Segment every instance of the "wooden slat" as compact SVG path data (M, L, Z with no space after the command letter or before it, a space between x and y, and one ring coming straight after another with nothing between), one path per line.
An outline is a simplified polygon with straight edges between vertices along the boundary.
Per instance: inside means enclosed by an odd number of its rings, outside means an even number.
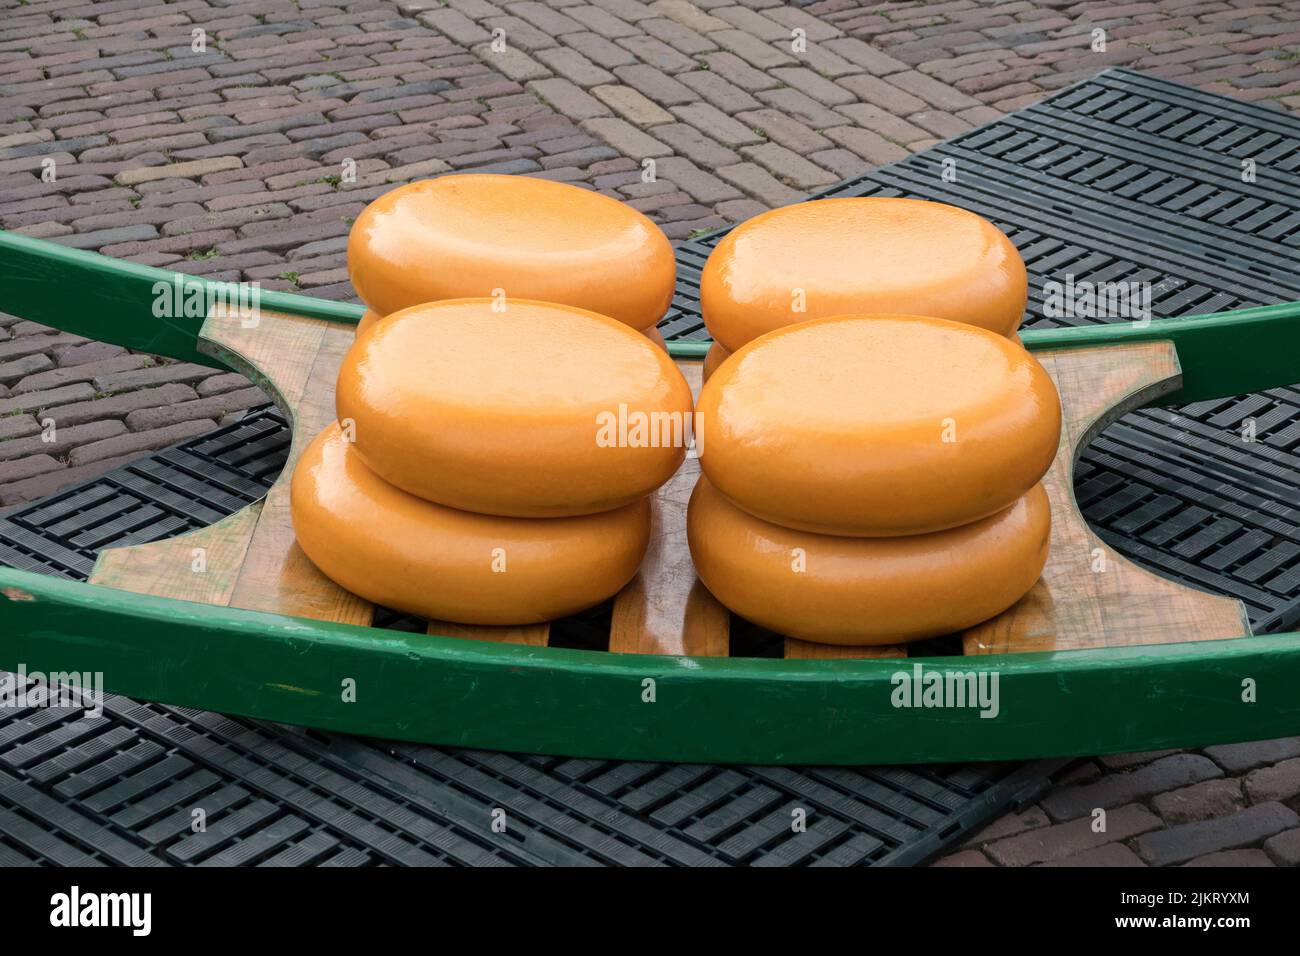
M699 475L698 460L689 456L673 477L655 493L653 502L651 542L639 573L614 600L609 649L617 653L641 653L689 656L726 656L729 651L729 612L698 582L686 539L686 508ZM702 362L678 362L696 396L701 385Z
M788 659L813 659L826 660L849 659L886 659L907 657L906 647L898 645L863 646L828 645L805 641L786 637L784 645L784 656Z
M293 440L287 462L265 499L197 532L159 542L103 552L90 581L142 593L349 623L369 624L373 610L369 603L338 587L317 570L296 545L288 508L289 483L298 454L334 415L333 394L338 367L354 336L351 326L263 311L258 317L219 306L209 316L200 332L200 348L244 372L272 396L293 422ZM205 548L205 572L192 572L194 548Z
M91 583L139 593L216 605L227 605L233 592L253 531L260 516L262 502L257 502L206 527L165 540L128 547L106 549L99 555L89 579Z
M322 574L297 545L290 513L290 482L298 457L310 441L335 417L334 390L341 361L354 339L354 330L347 326L313 320L293 320L294 330L274 335L237 335L243 330L225 323L205 323L204 336L231 348L263 369L272 370L277 385L282 368L291 370L296 397L277 388L291 406L294 422L292 445L282 473L268 493L230 603L234 607L357 624L369 624L373 615L373 605L339 586ZM289 361L280 360L286 349L303 349ZM313 322L321 328L303 327L303 322ZM305 360L315 345L312 362Z
M1057 384L1063 406L1062 439L1052 468L1044 482L1052 508L1051 553L1042 577L1029 594L1001 616L963 633L965 654L1041 651L1223 639L1250 634L1244 606L1238 601L1194 590L1138 567L1111 550L1088 528L1073 497L1072 478L1074 460L1093 435L1124 412L1176 387L1181 377L1174 345L1165 341L1114 347L1043 352L1036 355Z
M540 647L546 646L549 640L550 624L546 623L536 625L510 626L493 626L467 625L441 621L429 621L427 629L428 634Z

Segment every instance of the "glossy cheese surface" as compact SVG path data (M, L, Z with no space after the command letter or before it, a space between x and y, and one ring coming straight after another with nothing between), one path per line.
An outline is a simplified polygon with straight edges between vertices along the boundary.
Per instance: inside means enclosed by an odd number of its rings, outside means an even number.
M521 176L467 174L418 181L392 190L370 203L353 224L348 241L348 264L352 282L364 303L381 315L435 300L499 296L566 303L607 315L639 330L660 320L672 299L676 264L670 244L663 232L642 213L612 198L567 184Z
M377 322L382 317L373 310L368 309L363 315L357 324L356 333L359 336L363 334Z
M962 527L926 535L890 538L846 538L796 531L760 520L735 507L702 476L691 498L688 514L688 540L699 578L719 601L738 614L783 635L820 643L854 645L892 644L955 632L1000 614L1030 590L1046 564L1050 533L1050 508L1045 490L1037 484L1004 511Z
M619 507L651 492L671 476L683 459L692 409L691 389L669 356L645 335L604 316L557 304L515 300L498 313L489 298L431 303L391 314L355 343L341 365L336 394L338 421L354 420L357 452L382 478L421 498L468 511L518 517L551 517L592 513Z
M732 353L719 343L715 341L710 346L704 358L702 373L703 380L707 381L711 376Z
M597 515L542 520L494 517L466 513L420 500L383 481L365 466L336 422L324 429L302 454L291 482L291 512L298 544L315 565L334 582L376 604L432 618L468 624L512 625L538 623L574 613L612 596L633 577L645 553L650 534L650 506L646 499Z
M1027 300L1027 273L1017 249L998 228L975 214L953 206L920 200L889 198L845 198L813 201L780 208L746 221L723 238L709 257L701 277L701 314L715 339L733 352L762 334L787 325L818 318L849 313L902 313L935 316L978 326L1009 336L1018 328Z
M1005 508L1045 475L1056 453L1060 432L1060 404L1054 384L1038 362L1016 341L970 326L920 316L877 315L828 318L781 329L749 344L720 366L701 391L698 408L703 437L702 468L716 487L749 513L781 525L828 534L866 536L915 535L966 524Z

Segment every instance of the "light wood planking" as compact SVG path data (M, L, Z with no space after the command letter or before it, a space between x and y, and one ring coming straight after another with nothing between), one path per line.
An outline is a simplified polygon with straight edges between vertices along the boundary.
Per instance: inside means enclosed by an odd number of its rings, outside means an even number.
M262 502L257 502L208 526L165 540L132 546L105 549L97 559L88 582L133 592L215 605L227 605L234 590L241 566L262 508Z
M253 368L262 368L289 408L293 419L293 440L284 469L268 493L230 603L233 607L357 624L369 624L373 616L373 605L339 586L323 575L297 546L290 513L290 483L296 461L307 444L335 417L334 392L338 369L355 336L352 327L322 321L275 316L268 322L265 315L263 324L276 327L264 335L220 319L205 323L203 337L235 353Z
M680 656L726 656L729 651L730 614L697 579L687 543L686 514L688 503L700 472L698 460L689 456L671 479L654 494L651 538L646 557L636 577L614 599L609 650L618 653L662 654ZM701 383L702 363L682 361L678 364L697 398Z
M1049 561L1040 580L1025 598L996 618L963 633L965 654L1042 651L1224 639L1250 634L1244 606L1237 601L1188 588L1140 568L1112 551L1089 529L1074 500L1072 478L1074 461L1093 435L1124 412L1176 387L1181 375L1174 346L1169 342L1153 342L1114 347L1043 352L1036 355L1057 384L1063 407L1062 437L1056 458L1044 483L1053 510Z
M333 395L338 366L354 337L351 326L263 311L257 316L217 306L208 317L200 333L200 350L220 358L258 383L292 420L293 439L288 460L265 499L207 528L161 542L105 551L97 562L91 582L162 596L335 621L369 624L372 606L326 579L297 547L288 511L288 491L294 463L301 450L333 416ZM192 572L194 548L205 548L206 569L201 573Z

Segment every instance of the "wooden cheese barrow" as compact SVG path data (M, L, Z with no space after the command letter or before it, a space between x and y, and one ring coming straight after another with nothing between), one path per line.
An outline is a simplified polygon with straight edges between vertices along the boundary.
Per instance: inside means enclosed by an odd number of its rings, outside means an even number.
M642 572L613 601L607 651L548 647L549 627L469 628L433 621L424 635L370 626L375 608L321 576L294 544L286 497L294 457L333 414L334 375L363 309L291 294L262 293L257 319L230 302L226 286L0 232L0 310L122 346L242 371L261 383L294 423L290 461L264 500L203 529L168 540L103 552L88 584L0 567L0 669L102 672L107 689L124 695L280 722L388 738L495 749L644 760L777 763L883 763L961 761L1089 754L1227 742L1300 733L1300 634L1251 636L1242 604L1162 579L1115 554L1087 528L1072 497L1072 463L1094 433L1122 413L1149 402L1175 404L1256 391L1300 380L1300 303L1205 316L1026 333L1021 338L1055 379L1064 405L1062 440L1048 483L1054 518L1050 561L1038 586L1012 610L959 636L962 655L911 657L907 647L830 648L787 639L783 659L730 656L729 615L696 581L685 544L684 509L694 478L693 460L657 495L655 536ZM669 349L696 385L704 345L672 342ZM152 303L177 291L190 306L156 318Z

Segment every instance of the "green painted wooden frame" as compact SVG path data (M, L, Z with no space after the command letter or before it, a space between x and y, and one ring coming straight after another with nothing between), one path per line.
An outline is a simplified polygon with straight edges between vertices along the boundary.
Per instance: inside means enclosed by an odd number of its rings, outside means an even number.
M33 671L99 671L115 693L262 719L397 739L510 750L648 760L787 763L894 763L1026 758L1198 745L1296 734L1300 724L1300 634L1115 649L900 660L829 661L675 657L535 648L402 633L144 596L0 567L0 667ZM175 274L0 232L0 309L93 338L207 364L215 361L194 348L201 319L162 319L152 316L155 282L173 283ZM1189 318L1025 333L1022 340L1033 351L1172 339L1184 369L1182 387L1161 401L1179 403L1266 389L1300 380L1300 303ZM987 674L998 679L998 714L985 718L976 708L895 708L896 674L923 672ZM285 293L263 293L265 308L355 323L362 309ZM674 355L698 356L706 345L672 343ZM344 682L355 681L356 701L344 701ZM209 288L205 279L186 278L186 287Z

